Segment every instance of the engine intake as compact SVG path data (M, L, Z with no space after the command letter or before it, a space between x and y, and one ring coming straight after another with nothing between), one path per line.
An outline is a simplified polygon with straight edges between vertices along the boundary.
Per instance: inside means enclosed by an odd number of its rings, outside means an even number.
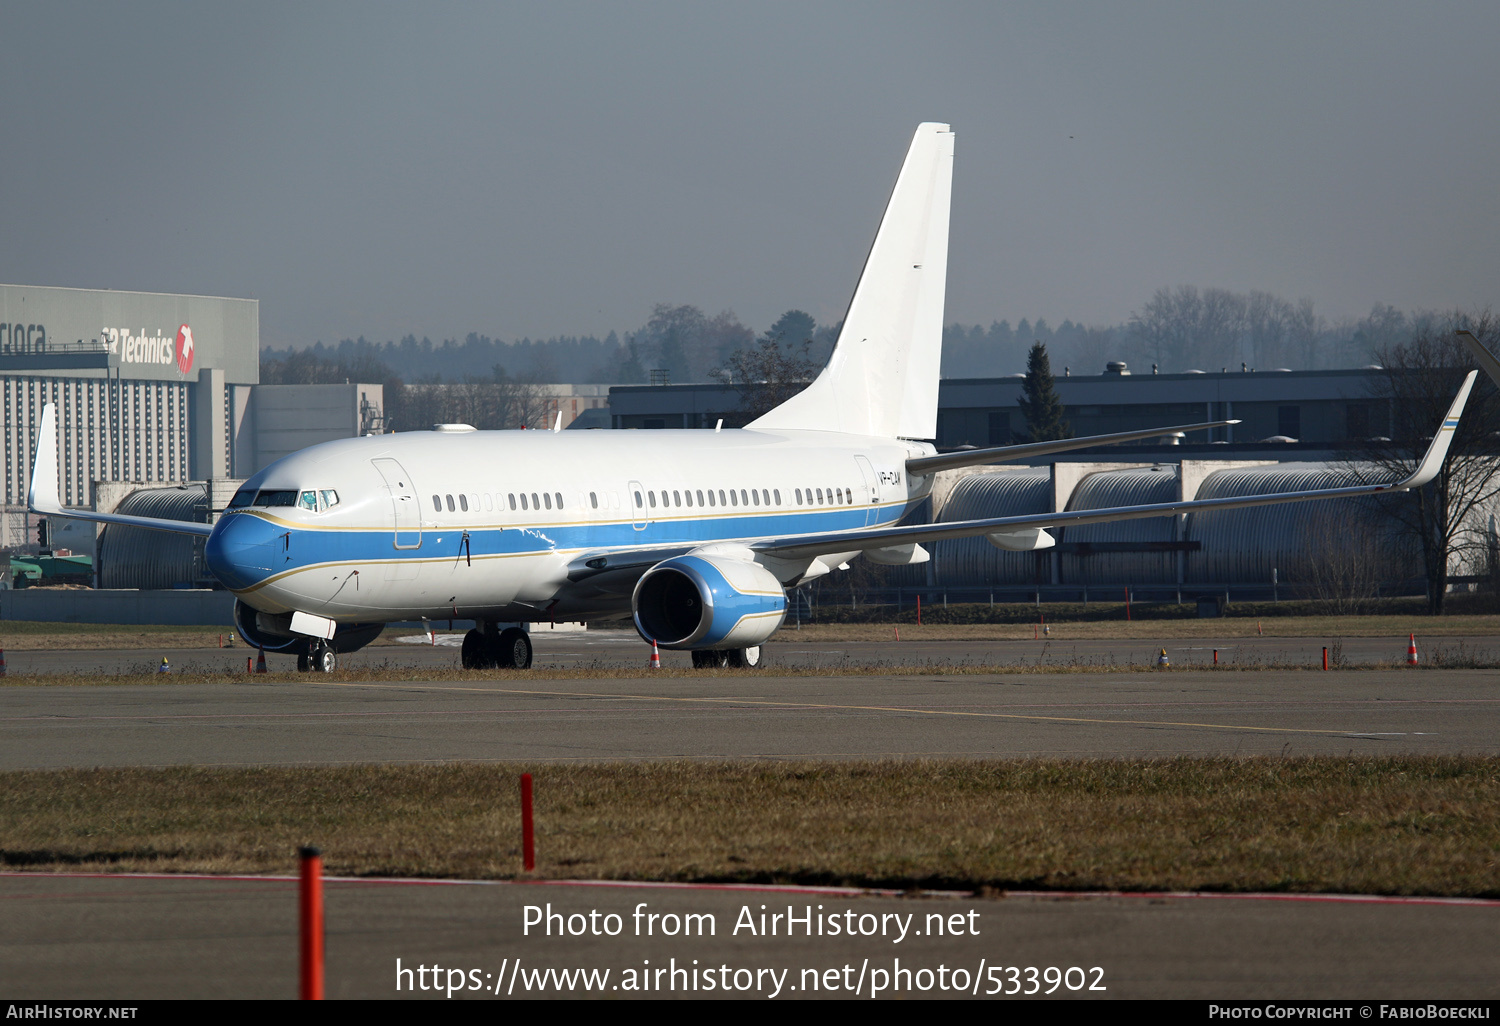
M668 649L731 649L758 646L783 623L787 600L781 583L767 570L754 562L688 554L664 561L649 570L637 584L633 597L634 621L640 636Z

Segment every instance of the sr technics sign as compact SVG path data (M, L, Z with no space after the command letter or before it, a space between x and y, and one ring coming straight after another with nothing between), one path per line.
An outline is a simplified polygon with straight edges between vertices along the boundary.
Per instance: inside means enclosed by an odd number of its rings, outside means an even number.
M165 335L159 329L151 336L143 328L139 334L133 334L129 328L102 328L100 336L110 353L117 354L122 364L176 364L181 373L188 374L192 366L195 352L192 329L188 324L182 324L174 337Z

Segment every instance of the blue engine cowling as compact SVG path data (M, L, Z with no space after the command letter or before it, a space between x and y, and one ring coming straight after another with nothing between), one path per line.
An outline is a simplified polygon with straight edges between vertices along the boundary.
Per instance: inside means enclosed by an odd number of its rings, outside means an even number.
M687 555L662 561L642 576L633 593L634 622L641 637L668 649L733 649L759 646L783 623L786 607L785 590L775 576L755 562L718 557Z
M234 622L240 634L251 646L269 651L303 655L309 651L310 638L290 632L290 615L273 615L260 612L236 599L233 614ZM383 630L385 623L339 625L330 644L337 653L353 652L374 641Z

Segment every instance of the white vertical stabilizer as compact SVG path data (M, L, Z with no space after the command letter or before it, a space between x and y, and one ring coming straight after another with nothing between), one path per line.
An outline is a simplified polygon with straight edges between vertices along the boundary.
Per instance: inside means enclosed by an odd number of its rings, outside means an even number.
M751 428L827 430L878 436L929 439L936 436L937 398L945 292L954 137L947 124L923 123L918 127L852 299L836 347L826 367L808 388L750 424Z

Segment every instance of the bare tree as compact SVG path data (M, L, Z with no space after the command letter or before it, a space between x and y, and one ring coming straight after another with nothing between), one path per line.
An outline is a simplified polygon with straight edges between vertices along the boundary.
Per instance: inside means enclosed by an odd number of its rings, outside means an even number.
M422 383L405 387L400 419L394 426L398 430L425 430L438 423L466 423L482 430L494 430L547 427L548 401L541 388L534 383L506 378L491 380L471 378L459 383Z
M710 378L736 386L740 394L739 411L745 422L755 419L802 391L818 372L819 366L811 357L813 322L811 317L799 311L789 311L763 336L752 344L738 347L720 367L710 373Z
M1402 557L1399 539L1392 539L1389 524L1383 523L1379 509L1366 503L1350 503L1347 515L1340 517L1324 517L1316 521L1305 542L1309 556L1299 575L1307 581L1315 597L1329 602L1337 615L1365 613L1385 581L1397 576L1403 576L1411 561Z
M1496 474L1497 430L1500 426L1500 405L1494 385L1482 375L1475 387L1437 477L1425 487L1392 496L1382 502L1385 513L1421 545L1430 613L1442 614L1451 563L1473 559L1486 548L1484 524L1500 493L1500 475ZM1363 442L1355 458L1375 467L1378 475L1397 476L1409 473L1420 459L1472 362L1453 331L1464 327L1492 348L1500 338L1500 323L1488 310L1476 315L1453 314L1443 318L1440 326L1416 332L1407 342L1382 345L1372 354L1385 371L1371 382L1372 394L1390 407L1394 442Z

